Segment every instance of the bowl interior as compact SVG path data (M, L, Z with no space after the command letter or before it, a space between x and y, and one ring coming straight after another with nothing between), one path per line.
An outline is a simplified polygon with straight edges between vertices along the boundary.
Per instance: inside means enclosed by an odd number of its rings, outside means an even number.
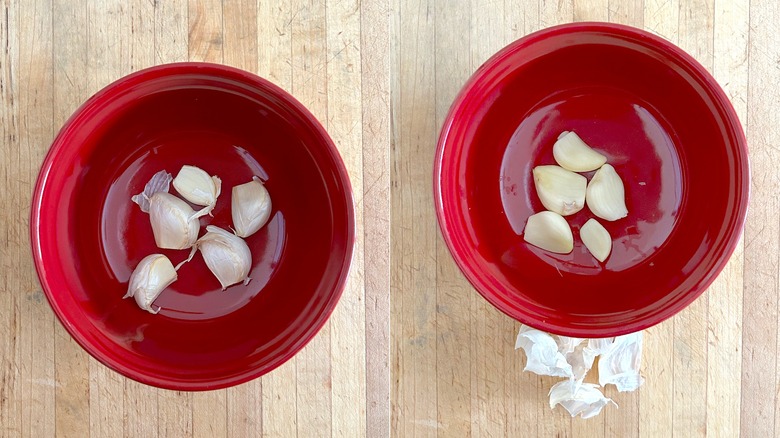
M673 45L634 29L612 25L579 24L549 29L520 40L493 57L472 77L451 109L440 139L436 168L437 209L445 238L459 266L480 292L505 313L530 325L561 334L594 337L628 333L658 323L688 304L706 288L727 260L739 235L747 201L748 173L743 133L727 99L703 68ZM562 130L576 131L587 143L606 155L624 182L629 217L613 222L601 221L613 238L613 252L604 264L592 257L579 239L579 227L594 215L587 208L568 218L576 240L572 254L553 254L524 243L522 232L529 215L544 210L534 189L531 171L536 165L555 164L551 148Z
M183 389L205 389L238 383L269 371L300 349L324 323L340 295L351 257L353 233L351 194L345 170L330 139L312 116L280 89L247 73L216 66L189 64L154 68L118 81L87 102L62 129L42 170L32 225L41 277L53 307L75 338L99 359L131 377L159 386ZM246 239L252 253L251 282L222 289L199 254L179 270L179 279L163 292L154 304L163 308L156 316L140 310L132 299L122 300L131 272L144 256L157 252L167 255L174 264L185 259L190 250L161 250L155 245L148 216L129 200L161 168L175 175L184 164L194 165L222 178L222 191L212 217L201 218L202 226L213 224L227 229L231 224L231 188L258 176L265 180L274 205L270 221L260 231Z

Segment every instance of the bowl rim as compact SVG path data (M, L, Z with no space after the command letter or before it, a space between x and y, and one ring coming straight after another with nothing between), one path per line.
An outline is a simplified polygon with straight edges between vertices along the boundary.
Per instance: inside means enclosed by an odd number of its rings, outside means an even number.
M450 107L440 130L434 158L433 184L435 209L440 232L452 257L460 270L472 286L478 293L500 311L519 322L544 331L561 335L586 338L611 337L640 331L655 325L675 315L694 301L711 285L728 263L741 238L745 224L750 195L750 168L747 143L743 127L728 97L709 71L692 56L668 40L639 28L620 24L604 22L576 22L547 27L526 35L508 44L485 61L469 78L460 90ZM453 232L447 220L443 198L442 176L443 158L451 129L458 119L462 119L465 106L478 86L484 86L483 79L503 63L506 58L525 47L539 42L550 36L578 34L583 32L602 32L621 38L632 37L668 54L680 64L689 67L720 106L737 145L737 149L741 154L741 178L744 183L737 199L736 220L727 232L726 243L712 268L693 286L692 291L646 318L618 326L602 326L591 328L574 325L557 324L544 320L535 319L532 315L502 300L493 291L500 285L483 281L478 274L479 267L470 265L466 259L464 245L459 245L453 237Z
M356 230L354 194L346 165L335 143L317 118L300 102L288 92L266 79L248 71L221 64L189 61L159 64L125 75L103 87L80 105L60 128L42 162L32 193L29 226L31 248L36 274L45 296L58 320L74 340L89 354L104 365L126 377L145 384L165 389L185 391L201 391L223 389L253 380L272 371L286 362L306 346L319 332L333 313L343 293L353 267ZM45 243L40 239L41 223L41 203L48 177L54 165L54 159L67 145L63 140L80 117L113 93L132 85L164 77L188 74L210 75L220 78L228 78L260 87L281 100L303 119L323 141L328 154L334 157L335 173L339 176L346 207L346 238L342 265L332 293L328 297L318 315L287 350L263 366L252 368L248 371L223 377L198 380L170 380L159 376L146 374L136 367L129 366L127 361L116 360L103 354L103 350L93 345L65 315L61 304L53 295L60 286L53 284L46 271L42 250Z

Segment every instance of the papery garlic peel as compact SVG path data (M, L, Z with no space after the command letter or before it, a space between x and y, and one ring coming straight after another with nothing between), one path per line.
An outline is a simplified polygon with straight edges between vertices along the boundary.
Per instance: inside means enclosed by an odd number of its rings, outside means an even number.
M270 195L261 180L255 176L252 181L232 187L232 199L231 212L236 235L240 237L248 237L256 232L265 225L270 216L272 207Z
M250 249L243 239L219 227L209 225L206 228L208 232L197 241L197 245L204 259L205 263L221 284L223 290L234 284L242 282L246 284L251 280L248 276L251 266L252 259Z

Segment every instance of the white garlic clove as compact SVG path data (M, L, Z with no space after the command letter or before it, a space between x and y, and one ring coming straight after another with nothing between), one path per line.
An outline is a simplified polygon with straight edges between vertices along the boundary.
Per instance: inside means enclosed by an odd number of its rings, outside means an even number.
M215 176L211 176L203 170L197 167L188 165L184 165L179 172L173 182L174 187L184 199L196 205L211 207L209 213L216 203L217 199L221 192L221 180Z
M133 297L140 308L154 314L158 313L161 308L153 309L152 304L165 288L174 282L177 278L176 270L170 261L165 255L159 254L152 254L142 259L131 275L129 281L128 290L126 294L123 298Z
M237 236L242 237L247 237L258 231L269 219L272 205L270 195L261 180L257 177L253 177L253 181L232 187L232 217Z
M571 229L566 220L559 214L549 211L544 211L535 214L529 217L524 232L524 240L530 244L545 250L557 253L566 254L572 251L573 247L573 237Z
M594 257L601 262L604 262L611 252L612 246L612 239L608 231L596 220L591 217L580 229L580 237L585 246Z
M533 175L536 192L545 208L562 216L571 215L583 209L585 203L587 179L583 176L554 165L544 165L533 168Z
M142 211L148 213L150 210L150 200L155 193L164 192L168 192L172 178L170 174L164 170L162 170L153 175L152 177L146 185L143 192L136 195L132 196L131 200L138 205Z
M594 150L583 141L575 132L569 131L564 131L558 138L553 147L553 155L557 163L565 169L576 172L585 172L595 170L599 168L606 163L607 157Z
M229 286L241 282L246 284L251 280L248 276L252 261L250 249L243 239L218 227L210 225L206 227L207 233L197 241L197 245L210 271L216 276L224 290Z
M584 419L590 418L599 414L604 407L609 403L615 404L612 400L604 396L595 384L586 383L576 384L572 381L564 380L553 385L549 393L550 401L550 407L553 408L560 403L569 413L573 417L579 415Z
M166 249L185 249L191 247L197 240L200 224L198 218L208 212L195 212L186 202L175 196L165 192L158 192L153 195L150 201L150 209L149 214L155 241L158 247Z
M613 166L605 163L594 175L587 187L586 196L586 201L589 208L595 215L602 219L609 221L614 221L626 217L628 213L625 202L625 191L623 183Z

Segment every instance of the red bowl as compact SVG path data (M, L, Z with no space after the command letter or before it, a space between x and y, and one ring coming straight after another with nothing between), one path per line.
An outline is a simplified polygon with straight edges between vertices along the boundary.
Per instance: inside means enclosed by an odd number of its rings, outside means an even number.
M580 23L549 28L517 40L492 57L470 78L451 107L440 135L435 163L434 192L439 225L455 261L473 286L498 309L523 323L553 333L581 337L607 337L641 330L672 316L696 299L723 269L739 239L744 222L749 192L749 169L745 136L728 98L705 69L690 56L667 41L637 29L614 24ZM613 238L613 252L603 265L589 254L577 235L580 227L592 215L587 208L568 219L575 236L574 251L565 255L553 254L524 243L522 233L527 217L544 209L533 188L532 167L553 163L552 144L563 130L575 130L585 141L606 155L624 181L629 217L615 222L601 221Z
M261 376L288 360L308 342L326 322L342 293L352 256L354 237L354 211L349 178L335 146L315 117L290 95L267 81L252 74L224 66L199 63L181 63L149 68L116 81L88 100L64 125L45 159L35 187L31 216L31 233L34 261L43 289L56 315L75 340L96 359L126 376L150 385L179 390L203 390L227 387ZM184 163L198 166L222 179L223 188L212 217L201 218L201 225L231 226L230 197L232 186L249 181L255 175L264 178L274 206L270 221L260 231L246 239L253 256L249 285L235 285L223 291L199 254L179 270L179 279L163 292L154 304L163 308L156 316L141 310L132 299L123 299L131 272L142 258L157 251L167 255L174 264L186 258L188 250L159 250L155 244L148 216L129 200L161 168L175 175Z

